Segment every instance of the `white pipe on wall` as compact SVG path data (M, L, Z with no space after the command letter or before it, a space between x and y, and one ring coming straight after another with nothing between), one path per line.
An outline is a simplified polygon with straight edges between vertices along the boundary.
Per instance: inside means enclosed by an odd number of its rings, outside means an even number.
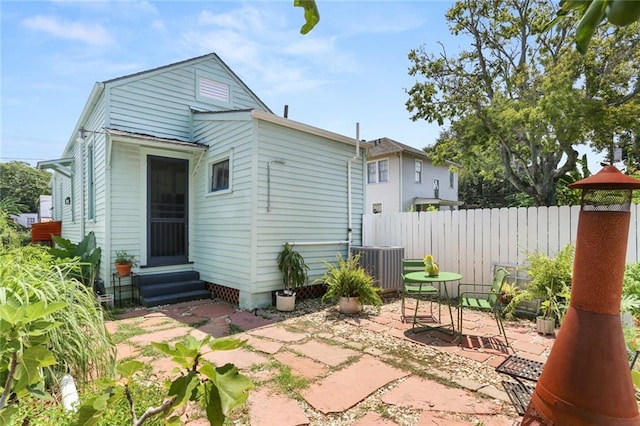
M348 170L347 171L347 180L348 202L348 238L347 236L348 246L347 248L349 252L352 241L352 179L352 162L360 157L359 146L359 123L356 123L356 149L355 156L348 160L347 163Z
M301 246L322 245L332 245L349 244L349 240L346 240L342 241L318 241L314 242L310 241L300 242L283 242L283 246L287 244L291 246Z

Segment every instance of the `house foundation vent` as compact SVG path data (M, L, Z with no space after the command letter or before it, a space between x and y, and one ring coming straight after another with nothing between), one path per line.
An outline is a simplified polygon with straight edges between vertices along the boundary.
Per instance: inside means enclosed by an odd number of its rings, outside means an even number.
M381 287L384 292L397 292L401 290L402 286L402 260L404 256L404 247L388 246L356 246L351 248L351 253L360 255L359 263L374 279L377 286Z

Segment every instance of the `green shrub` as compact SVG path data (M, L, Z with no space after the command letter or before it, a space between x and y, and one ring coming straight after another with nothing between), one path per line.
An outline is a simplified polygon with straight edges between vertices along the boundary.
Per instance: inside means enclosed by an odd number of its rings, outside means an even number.
M78 270L78 261L55 260L43 246L27 246L0 251L0 306L12 298L23 304L28 305L41 301L51 304L57 302L67 303L67 308L50 316L61 324L48 334L50 348L59 363L47 368L47 376L50 384L54 382L56 377L61 373L69 372L81 386L96 376L112 376L115 364L115 347L111 342L104 325L103 311L96 299L92 289L83 285L74 279L69 279L69 274Z
M512 317L518 304L525 300L541 299L541 314L546 317L554 317L561 323L569 303L574 255L574 247L569 244L562 249L554 258L539 252L527 254L528 265L527 273L531 278L526 288L515 296L504 311L506 316Z
M324 261L327 270L323 276L314 282L322 282L327 285L327 290L321 299L333 301L337 300L341 297L358 297L360 305L369 304L379 308L382 304L382 300L379 293L380 289L374 286L374 279L358 264L360 255L352 255L351 253L345 261L338 253L337 258L337 266Z
M623 295L634 295L640 298L640 262L636 263L630 263L626 264L624 276L623 281Z

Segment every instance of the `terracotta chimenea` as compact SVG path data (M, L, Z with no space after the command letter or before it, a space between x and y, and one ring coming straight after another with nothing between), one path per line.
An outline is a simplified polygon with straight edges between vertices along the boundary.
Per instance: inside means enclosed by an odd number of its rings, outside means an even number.
M640 181L623 174L613 166L606 166L600 172L569 186L583 190L576 244L570 305L523 419L522 425L640 425L640 417L630 373L620 317L620 306L630 219L631 190L640 188Z

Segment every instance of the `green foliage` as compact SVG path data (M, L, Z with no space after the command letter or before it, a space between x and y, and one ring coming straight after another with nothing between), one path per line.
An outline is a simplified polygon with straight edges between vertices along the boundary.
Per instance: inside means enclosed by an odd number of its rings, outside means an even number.
M319 11L316 4L315 0L294 0L293 4L295 8L296 7L300 7L304 8L304 12L305 24L301 27L300 34L306 34L312 30L319 21L320 19Z
M117 251L116 252L116 257L114 261L114 263L119 264L129 264L132 266L136 266L138 263L135 255L130 254L125 250L119 250Z
M559 179L556 189L556 199L558 205L580 205L581 201L581 191L575 189L569 188L569 185L587 177L591 176L588 166L587 155L585 154L577 160L577 169L570 171Z
M327 290L321 300L335 301L341 297L358 297L360 305L369 304L378 307L383 303L379 293L380 289L374 286L374 279L360 266L359 261L360 255L349 254L345 261L339 253L337 256L337 266L328 262L324 262L327 270L323 276L314 282L322 282L327 285Z
M607 22L617 26L626 26L632 24L640 19L640 3L635 0L561 0L559 9L556 18L547 25L547 29L557 24L562 18L574 13L578 16L579 20L577 25L575 39L577 50L585 55L591 42L593 36L599 26L605 26Z
M636 263L630 263L626 264L624 276L623 281L623 295L630 295L632 294L640 297L640 262Z
M0 309L0 384L0 424L11 424L11 419L18 411L16 404L9 404L11 397L15 403L29 394L45 399L48 395L44 392L44 379L43 368L49 367L57 363L54 354L49 348L49 336L51 331L59 327L61 323L56 321L51 315L67 307L65 302L56 302L49 304L45 301L40 301L30 304L25 304L3 291Z
M12 214L16 215L20 213L20 208L15 198L11 197L6 197L1 199L0 200L0 249L3 248L16 247L22 245L26 238L24 236L26 232L21 232L21 226L9 219L9 215Z
M410 74L418 80L408 92L407 109L411 112L413 120L425 119L430 122L451 123L436 147L434 161L449 159L470 170L487 170L484 179L492 179L491 169L500 169L503 178L537 205L556 205L556 189L559 179L577 168L578 153L573 146L588 141L598 150L612 148L624 137L630 137L638 132L638 100L635 94L635 71L640 65L638 28L631 26L612 32L600 31L593 39L594 50L588 55L582 56L573 49L570 22L561 23L551 31L541 32L547 17L554 13L554 6L546 0L519 1L493 0L457 1L445 15L453 35L468 37L470 48L453 55L445 51L435 52L423 46L410 52ZM615 46L625 46L622 54Z
M528 266L527 273L531 278L526 288L515 296L505 309L505 314L512 317L519 302L526 300L541 299L541 314L547 318L555 318L561 323L568 307L571 287L574 250L573 246L569 244L562 249L554 258L539 252L527 254Z
M0 199L4 199L10 197L14 199L20 207L20 212L36 212L40 195L46 195L50 194L49 182L51 179L51 174L46 171L37 169L24 162L12 161L13 162L0 163Z
M277 260L279 270L283 275L283 280L286 290L291 291L291 290L302 286L307 282L308 276L307 272L309 268L306 264L302 255L294 250L287 242L282 250L279 254Z
M91 288L98 272L99 265L101 258L101 248L97 247L95 236L92 230L80 243L76 244L67 239L58 236L52 235L52 239L56 246L49 250L51 255L57 259L66 259L70 260L75 259L79 259L78 268L71 273L71 277L76 279Z
M144 366L141 361L133 360L118 364L117 371L120 379L116 381L107 379L98 382L98 386L105 391L83 402L78 411L77 425L96 425L110 405L128 401L132 425L140 425L157 415L167 424L179 424L179 417L175 412L180 408L185 406L189 401L196 402L203 408L211 425L222 425L226 417L231 411L245 403L248 397L248 391L254 387L251 381L239 373L236 367L230 363L218 368L203 358L209 352L217 350L233 350L242 346L247 342L238 339L226 338L212 340L210 335L199 342L191 336L173 346L167 343L151 342L155 348L164 354L172 357L172 360L180 366L178 378L164 384L169 392L161 404L147 408L138 416L136 407L137 403L131 390Z
M41 302L51 305L58 303L66 303L66 309L51 313L52 319L61 325L47 332L48 347L54 353L58 363L45 368L45 373L51 383L59 372L69 372L82 386L97 375L108 375L112 373L115 360L115 350L105 329L103 311L92 290L68 276L79 269L78 261L56 260L42 246L27 246L0 251L0 307L13 300L20 304L27 306Z

